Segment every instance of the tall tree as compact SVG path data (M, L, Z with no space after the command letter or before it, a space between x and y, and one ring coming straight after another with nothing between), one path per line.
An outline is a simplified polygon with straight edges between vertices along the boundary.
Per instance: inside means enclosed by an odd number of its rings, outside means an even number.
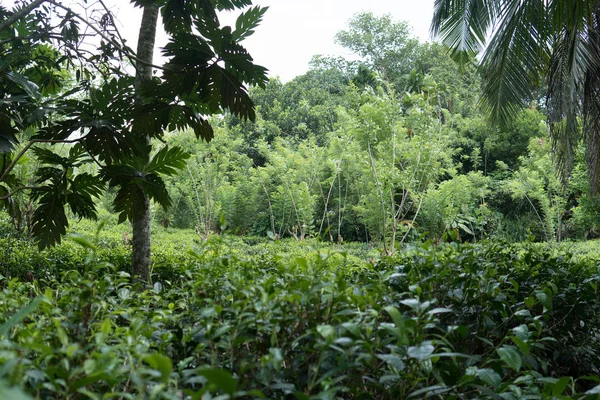
M140 93L145 82L149 82L152 78L152 67L159 8L156 4L150 4L144 8L138 38L135 91L136 89L136 102L138 106L144 106L144 100ZM149 275L149 269L151 261L151 229L150 200L149 195L142 190L142 196L143 202L134 209L132 221L133 234L132 251L132 259L133 275L142 277L146 280ZM146 134L142 133L142 137L138 139L142 142L147 142L150 146L150 136Z
M568 176L574 161L574 148L583 131L587 152L587 160L592 193L598 192L600 185L600 85L600 38L599 34L600 0L436 0L431 31L451 48L451 54L456 61L465 63L475 54L483 52L480 63L484 76L482 104L493 120L505 125L523 108L539 97L537 91L545 79L548 89L546 100L549 121L560 173L564 181Z
M352 51L361 57L368 67L378 72L384 80L396 85L399 90L405 90L404 76L414 68L419 42L411 33L408 25L404 22L395 22L389 14L379 17L370 12L365 12L354 15L348 24L348 28L337 33L335 39L338 44Z
M240 41L251 35L267 9L251 6L251 0L182 1L178 0L133 0L134 5L145 7L137 53L127 46L115 26L112 15L106 10L99 22L89 20L61 2L46 0L12 12L0 8L0 26L8 26L0 34L0 49L6 62L0 66L0 78L5 83L0 98L0 151L3 155L0 178L0 199L7 205L16 191L29 190L37 204L32 231L41 248L59 242L68 224L65 212L67 206L79 217L96 217L94 200L105 183L118 188L114 203L120 221L131 220L134 225L133 273L144 281L149 279L149 203L152 199L167 208L171 201L162 177L183 167L189 155L178 147L166 147L152 151L151 139L161 139L165 131L192 128L198 138L211 140L213 131L205 116L226 110L243 119L255 119L254 107L244 85L265 85L266 69L255 65ZM43 44L52 51L50 71L76 71L76 81L72 90L40 92L36 72L28 69L31 62L50 59L37 53ZM16 187L11 172L27 151L31 149L43 165L34 186ZM152 60L157 19L160 11L169 40L163 51L169 62L161 66L153 65ZM220 26L217 10L233 10L246 7L237 19L235 29ZM93 52L81 44L85 35L78 34L81 23L102 39ZM67 157L45 148L34 148L41 143L68 143L72 146ZM37 132L15 152L18 139L29 128ZM78 168L85 162L97 165L98 174L80 173ZM125 59L136 67L136 76L131 76L121 64ZM29 65L22 56L24 45L33 56ZM153 70L161 71L161 75L154 75Z

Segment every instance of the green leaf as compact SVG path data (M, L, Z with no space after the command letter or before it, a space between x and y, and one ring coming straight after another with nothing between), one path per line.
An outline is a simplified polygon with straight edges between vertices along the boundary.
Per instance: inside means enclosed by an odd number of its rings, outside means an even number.
M31 149L37 158L39 162L48 164L52 164L64 166L67 166L71 164L68 158L62 157L50 150L43 148L35 147Z
M146 172L150 172L168 175L175 175L177 171L182 169L186 166L186 161L191 155L179 147L171 147L165 146L157 152L151 160L146 169Z
M558 379L554 382L549 383L545 385L549 390L550 388L552 396L559 396L563 395L564 392L567 387L571 382L572 378L570 377L560 377L562 378Z
M192 13L189 7L190 2L179 0L168 0L162 10L162 14L165 31L171 34L178 32L184 31L188 32L191 31L192 23Z
M255 6L240 14L236 21L236 28L232 35L232 39L236 41L240 41L246 38L254 33L254 29L259 25L264 15L268 9L268 7L263 7Z
M228 10L233 10L237 8L243 8L248 6L252 4L252 0L214 0L214 3L219 11Z
M155 201L159 204L165 209L167 209L171 206L172 202L164 181L158 175L150 174L145 176L141 183L145 193L149 196L150 199Z
M4 154L12 152L14 148L14 145L18 143L18 141L15 135L17 130L13 126L10 116L6 116L0 115L0 154Z
M90 250L96 250L96 246L91 243L85 235L74 233L72 233L67 236L67 238L73 241L84 248Z
M335 337L335 328L330 325L318 325L317 328L318 333L326 339L331 339Z
M171 373L173 370L171 359L161 354L152 354L144 357L144 361L152 368L160 372L161 376L161 380L166 384L170 383L169 382Z
M207 380L207 385L218 389L232 396L237 390L237 380L227 371L223 369L211 368L198 368L196 371L198 375L204 376Z
M405 324L404 319L398 309L392 306L387 306L383 309L389 314L397 329L398 337L403 344L408 343Z
M501 360L505 362L509 367L518 372L521 368L522 364L522 360L521 356L518 351L514 346L505 345L500 348L496 350Z
M41 303L42 299L36 296L31 302L16 313L0 326L0 337L6 336L10 330L20 322L28 315L36 309Z
M61 238L66 232L68 225L68 220L65 211L64 197L61 192L58 186L51 187L47 186L40 190L33 192L34 198L40 196L39 192L44 193L38 201L38 206L34 212L33 219L32 233L37 242L39 248L42 249L61 242Z
M197 138L201 138L208 142L214 138L214 131L211 125L199 115L188 107L176 105L171 107L169 113L169 130L183 130L188 127L192 128Z
M75 215L81 218L86 218L95 220L97 217L94 199L100 197L105 184L99 176L95 176L87 173L83 173L76 176L71 182L70 191L66 196L67 203Z
M544 311L552 312L552 292L547 288L543 289L545 290L536 290L535 295L539 302L543 305L544 309Z
M15 387L9 387L4 384L4 382L0 381L0 399L23 400L32 400L32 397L31 397L25 393L20 389Z
M447 386L437 385L426 387L415 391L409 394L408 398L416 397L423 398L431 397L433 396L442 394L451 390L452 388Z
M467 375L473 375L480 379L486 384L495 388L499 386L502 382L502 379L500 375L492 369L487 368L485 369L480 369L476 367L469 367L467 370Z
M38 99L42 96L39 91L39 87L25 76L13 71L11 71L5 74L6 78L14 83L18 86L29 96L34 99Z
M422 361L429 358L433 353L435 349L431 342L424 342L417 346L409 346L407 353L409 357L414 358L420 361Z
M405 367L405 363L404 362L399 356L391 354L380 354L376 357L383 361L384 361L390 366L398 370L399 371L403 371Z
M144 204L146 200L142 189L139 184L133 180L122 185L118 190L113 203L114 211L119 213L119 223L129 220L132 221L133 219L135 207Z

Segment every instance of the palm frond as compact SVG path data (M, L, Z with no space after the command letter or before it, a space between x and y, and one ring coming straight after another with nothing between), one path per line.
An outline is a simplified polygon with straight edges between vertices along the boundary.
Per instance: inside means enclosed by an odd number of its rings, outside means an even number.
M486 41L486 37L495 20L497 12L497 1L489 0L436 0L434 4L434 14L430 30L432 35L440 38L442 42L451 49L451 55L454 60L464 65L476 54L483 50Z
M522 1L505 1L498 11L499 24L483 56L481 63L484 70L485 77L481 101L484 109L489 115L493 121L505 126L514 118L517 113L533 99L534 90L541 84L550 55L550 44L549 40L550 32L547 28L547 15L545 11L544 0L526 0Z
M555 161L560 181L566 184L574 163L574 149L580 138L580 131L577 117L579 108L578 95L578 89L581 85L580 79L571 67L568 59L569 45L570 40L557 40L552 53L548 83L548 92L546 102Z
M585 17L580 17L584 4L578 4L579 0L575 0L567 6L554 4L550 7L554 22L559 19L563 21L562 29L556 33L551 57L547 101L548 116L558 176L565 185L572 170L574 159L574 148L582 136L578 116L583 114L588 163L592 193L597 190L598 184L594 182L600 170L595 153L600 145L600 125L594 122L596 110L594 94L597 86L597 71L600 64L600 49L598 45L597 23L594 23L594 17L584 13ZM572 22L579 17L583 18L576 23Z
M595 14L591 17L586 30L587 50L590 55L583 91L582 102L584 122L584 134L586 146L586 158L590 183L590 191L593 196L600 191L600 34L599 30L600 24L600 8L597 8Z

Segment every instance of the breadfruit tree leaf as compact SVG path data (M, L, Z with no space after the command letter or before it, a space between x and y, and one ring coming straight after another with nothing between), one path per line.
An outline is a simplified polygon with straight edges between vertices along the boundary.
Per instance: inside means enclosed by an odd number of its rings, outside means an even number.
M165 146L157 152L151 160L146 169L146 172L158 174L162 174L171 176L177 173L177 171L183 169L185 166L188 158L189 160L190 154L179 147L171 147Z
M254 29L258 26L265 14L269 7L261 7L257 6L250 8L244 12L239 15L236 21L236 28L232 35L232 39L235 41L239 41L243 40L254 33Z
M65 199L60 186L56 185L46 186L33 192L38 201L38 206L34 212L33 219L32 234L40 249L41 249L61 243L61 238L66 232L68 226L68 222L65 211Z
M88 173L83 173L76 176L70 183L70 190L66 197L67 202L73 213L80 218L86 218L96 220L97 216L94 199L100 197L103 189L105 185L103 181L97 176L92 175Z
M171 206L172 202L165 184L163 180L158 175L154 174L147 174L142 181L142 186L145 192L150 199L155 201L159 204L166 210Z

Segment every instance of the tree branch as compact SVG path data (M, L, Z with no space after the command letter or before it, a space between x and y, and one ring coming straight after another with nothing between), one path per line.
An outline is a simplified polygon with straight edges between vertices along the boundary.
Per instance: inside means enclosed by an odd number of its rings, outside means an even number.
M6 29L11 26L11 25L31 12L31 11L39 6L47 0L34 0L28 5L16 12L10 17L0 24L0 33Z
M69 139L61 140L56 140L34 139L29 141L13 160L0 176L0 182L2 182L6 176L10 173L15 166L19 160L34 144L39 143L64 143L66 144L79 142L87 136L83 136L76 139L67 140Z
M3 200L5 200L11 197L20 191L25 190L40 189L43 187L37 186L22 186L15 189L15 190L8 194L0 197L0 201Z
M87 20L76 13L71 9L63 5L55 0L46 0L57 7L62 9L73 14L76 18L82 22L91 29L102 38L108 42L112 43L114 45L135 65L138 63L148 67L164 70L162 66L155 65L140 59L137 55L133 53L129 47L123 42L123 39L120 35L117 29L117 34L122 42L120 43L113 38L108 36L95 26ZM111 18L112 21L112 15ZM115 28L116 31L116 25Z

